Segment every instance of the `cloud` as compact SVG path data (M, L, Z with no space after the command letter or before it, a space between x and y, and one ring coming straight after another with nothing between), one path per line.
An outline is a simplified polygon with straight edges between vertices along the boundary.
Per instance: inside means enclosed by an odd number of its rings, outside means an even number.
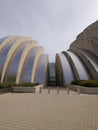
M54 60L55 53L62 52L60 51L64 50L68 49L70 44L82 30L88 26L88 25L97 20L98 16L98 9L97 4L98 6L98 1L96 0L46 0L28 0L30 1L24 0L1 0L0 3L0 37L2 37L8 35L16 34L27 35L31 37L32 37L32 39L36 40L45 48L45 52L49 53L52 61L53 58Z

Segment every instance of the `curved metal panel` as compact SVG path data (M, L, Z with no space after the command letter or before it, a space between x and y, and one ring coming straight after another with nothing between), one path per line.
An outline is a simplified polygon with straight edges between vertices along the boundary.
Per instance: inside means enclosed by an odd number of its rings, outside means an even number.
M5 37L1 39L0 40L0 72L1 70L0 74L1 82L5 81L10 82L15 82L17 78L17 80L19 83L21 77L21 82L22 81L28 82L32 82L34 81L37 69L37 67L40 57L41 56L43 52L43 48L38 46L36 41L33 40L28 37L26 37L15 35L17 36ZM18 78L16 77L19 76L20 78ZM18 74L19 72L20 74L20 75ZM25 53L26 51L26 55ZM21 64L20 62L21 60ZM27 42L29 43L26 43ZM22 58L24 59L21 59Z
M26 58L32 49L33 52L34 47L38 46L36 42L35 41L31 41L28 45L28 47L27 45L23 52L21 57L20 60L17 73L16 82L17 83L19 83L21 78L22 71L24 64L26 60Z
M8 36L4 37L0 39L0 44L2 44L2 42L3 42L8 38L10 37Z
M34 62L32 70L32 74L31 81L33 84L35 77L35 76L37 69L37 65L40 57L43 53L43 49L44 48L40 47L39 46L38 51L35 56Z
M75 79L71 66L68 60L65 55L61 53L62 54L59 54L60 59L63 71L63 74L65 83L69 83Z
M39 48L38 47L34 47L34 49L32 49L26 58L25 63L24 63L21 77L20 82L31 82L32 70L35 57L36 53L37 53Z
M21 36L14 35L16 36L10 36L12 37L8 36L10 37L5 37L2 42L2 44L0 44L0 50L1 52L3 48L4 49L7 45L8 44L15 40L19 38ZM2 40L2 39L1 38L1 40Z
M80 59L79 59L77 55L72 52L68 51L66 53L70 56L73 61L74 64L76 68L79 75L80 79L89 79L90 77L84 65Z
M38 63L36 74L36 76L34 82L37 82L41 84L45 84L46 82L46 78L47 68L48 60L47 59L47 55L42 55L39 60Z
M4 80L7 69L8 65L9 67L10 60L13 56L14 52L18 49L16 48L19 48L20 45L27 41L29 41L28 38L24 37L21 37L17 39L16 40L12 46L11 47L6 58L6 61L4 65L2 73L1 82L3 82L3 80Z
M98 57L96 56L95 56L87 50L83 49L79 49L79 50L82 54L86 56L86 57L90 62L93 66L95 69L97 73L98 71Z

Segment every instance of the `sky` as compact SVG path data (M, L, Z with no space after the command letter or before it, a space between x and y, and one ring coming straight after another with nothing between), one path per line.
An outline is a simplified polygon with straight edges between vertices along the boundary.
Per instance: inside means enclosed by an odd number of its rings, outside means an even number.
M71 43L75 40L77 35L83 31L87 26L98 20L98 0L0 0L0 38L11 35L22 35L31 37L32 39L37 41L40 45L44 47L44 49L45 53L49 54L50 62L54 61L56 52L57 53L59 53L65 50L66 51L69 47Z

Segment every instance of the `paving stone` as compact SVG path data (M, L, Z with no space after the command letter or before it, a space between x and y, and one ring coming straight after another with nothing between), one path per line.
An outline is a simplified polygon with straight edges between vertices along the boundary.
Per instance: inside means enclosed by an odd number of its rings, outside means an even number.
M60 90L60 94L57 94L57 90L56 89L52 89L50 94L47 93L47 89L44 89L41 94L27 93L9 93L0 95L0 130L98 130L98 95L92 95L82 94L78 95L76 92L70 91L70 95L66 95L66 90L64 89Z

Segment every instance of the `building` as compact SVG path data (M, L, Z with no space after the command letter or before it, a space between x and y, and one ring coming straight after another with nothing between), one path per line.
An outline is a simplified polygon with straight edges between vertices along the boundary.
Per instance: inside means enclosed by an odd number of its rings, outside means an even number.
M56 70L57 84L61 86L65 86L63 85L72 82L70 81L77 80L83 80L94 79L98 79L98 21L96 21L96 22L87 27L83 32L78 35L76 39L70 46L69 50L65 51L63 51L59 54L56 54Z
M56 54L55 63L50 63L49 65L48 55L44 53L44 49L35 41L28 37L20 36L13 36L5 37L0 39L0 82L14 82L18 84L18 83L23 82L29 82L36 83L34 82L41 83L47 85L55 85L64 86L64 85L69 83L74 80L83 80L94 79L98 79L98 21L96 21L96 22L87 27L83 32L78 35L76 39L70 46L69 50L65 51L62 51L59 55L58 53Z
M40 83L47 84L47 77L48 73L47 69L48 65L48 55L46 54L44 54L44 50L43 47L39 46L37 42L32 40L31 38L22 36L8 36L10 37L5 37L0 39L0 82L16 82L17 84L21 82L25 82Z

